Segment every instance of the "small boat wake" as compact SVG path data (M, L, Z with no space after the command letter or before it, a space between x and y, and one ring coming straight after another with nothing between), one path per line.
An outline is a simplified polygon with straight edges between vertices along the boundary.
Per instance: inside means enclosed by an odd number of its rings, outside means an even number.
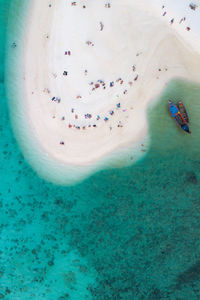
M169 102L169 110L172 116L180 127L181 127L182 130L188 133L191 133L188 126L189 120L187 112L182 102L180 101L178 104L178 106L174 104L170 99Z

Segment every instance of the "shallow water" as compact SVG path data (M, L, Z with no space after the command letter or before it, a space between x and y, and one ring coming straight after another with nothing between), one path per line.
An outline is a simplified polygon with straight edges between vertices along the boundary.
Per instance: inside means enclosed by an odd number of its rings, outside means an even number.
M200 231L200 186L200 148L199 144L200 132L198 121L200 110L199 100L200 90L199 86L181 81L172 81L160 97L159 101L149 110L151 145L147 155L135 165L125 168L102 171L72 187L61 187L46 182L38 177L25 161L16 141L10 123L4 81L4 65L1 63L1 73L0 149L0 299L38 299L42 300L87 299L200 299L200 245L199 241ZM191 121L192 135L183 134L169 115L166 103L167 98L182 99L187 108ZM9 1L1 0L0 36L3 45L5 40L5 28ZM5 51L1 48L1 62L5 61Z

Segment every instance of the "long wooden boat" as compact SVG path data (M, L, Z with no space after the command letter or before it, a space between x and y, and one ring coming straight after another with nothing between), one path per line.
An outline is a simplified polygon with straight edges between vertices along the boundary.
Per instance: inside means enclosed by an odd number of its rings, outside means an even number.
M169 103L169 110L172 116L180 127L181 127L181 129L188 133L191 133L189 129L189 127L187 123L177 106L170 100L168 101Z
M189 123L189 120L187 112L184 105L183 105L182 101L179 101L178 103L178 107L182 115L183 116L187 123Z

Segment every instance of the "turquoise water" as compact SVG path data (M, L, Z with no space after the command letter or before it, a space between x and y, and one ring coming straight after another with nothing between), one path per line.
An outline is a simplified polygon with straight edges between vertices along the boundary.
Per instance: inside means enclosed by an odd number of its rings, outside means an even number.
M23 300L35 299L39 300L92 299L105 300L136 299L200 299L200 293L200 179L200 151L199 140L200 86L176 80L171 82L160 97L160 101L149 110L151 145L147 155L135 165L125 168L102 171L72 187L62 187L48 183L37 176L24 159L13 134L9 118L4 77L5 48L1 47L0 93L1 97L0 124L1 137L0 142L0 293L0 299ZM187 135L181 132L167 112L166 101L169 98L182 98L189 112L192 135ZM9 1L0 0L0 35L1 45L5 44L6 33L5 29L8 13Z

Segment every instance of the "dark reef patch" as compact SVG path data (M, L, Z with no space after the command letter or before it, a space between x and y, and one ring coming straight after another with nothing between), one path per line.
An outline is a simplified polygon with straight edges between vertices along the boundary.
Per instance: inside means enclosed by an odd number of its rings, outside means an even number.
M199 282L200 276L200 261L198 261L190 267L185 271L178 275L177 280L177 287L179 287L183 284L186 284L197 281L198 280Z
M186 184L188 182L194 184L198 184L198 180L196 174L193 172L186 172Z

